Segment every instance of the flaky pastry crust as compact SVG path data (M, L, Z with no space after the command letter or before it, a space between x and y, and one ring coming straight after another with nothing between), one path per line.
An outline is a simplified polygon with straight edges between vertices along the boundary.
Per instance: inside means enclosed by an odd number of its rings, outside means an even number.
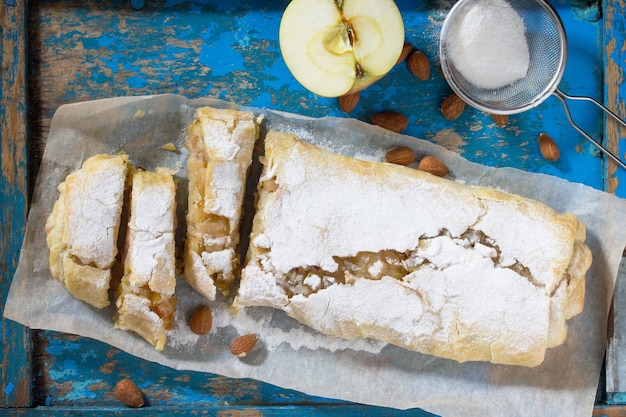
M164 348L166 341L166 331L172 329L177 300L175 294L176 279L175 264L176 187L171 172L158 168L155 172L139 170L133 170L131 177L130 214L126 236L124 259L124 275L117 289L117 312L115 316L115 327L135 332L160 350Z
M86 159L80 169L68 175L58 188L60 194L46 223L47 243L50 250L50 267L53 277L65 285L72 295L98 308L103 308L109 305L109 290L111 278L111 268L117 256L117 240L129 164L127 156L99 154Z
M240 269L239 232L247 173L252 161L252 155L255 142L259 135L258 121L251 112L204 107L196 110L193 123L188 127L189 139L185 145L189 152L187 163L189 183L187 226L184 261L184 278L191 286L208 299L214 300L217 289L227 295Z
M323 333L348 339L360 337L377 339L412 350L458 361L480 361L533 367L543 362L546 349L563 343L567 334L566 321L583 310L585 274L591 263L591 254L585 243L585 227L574 215L558 213L537 201L483 187L468 186L406 167L358 160L338 155L299 140L293 135L269 131L265 141L264 169L259 185L259 198L246 263L234 306L268 306L283 310L290 316Z

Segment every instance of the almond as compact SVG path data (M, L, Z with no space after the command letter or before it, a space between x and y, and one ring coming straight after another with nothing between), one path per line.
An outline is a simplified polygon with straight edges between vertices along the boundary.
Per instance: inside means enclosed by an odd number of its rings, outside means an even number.
M437 158L433 156L424 156L420 161L418 165L418 169L440 177L443 177L449 174L449 168L441 161Z
M240 357L244 357L252 351L258 340L257 335L253 334L247 334L238 337L232 341L230 348L231 353L236 356Z
M558 146L555 142L549 135L543 132L539 135L538 142L540 151L543 157L547 160L551 161L555 161L559 159L560 155L560 150Z
M498 127L505 127L508 123L508 115L491 114L491 117L495 123Z
M345 114L349 114L357 105L360 99L360 92L355 92L357 93L347 94L339 97L338 102L341 109Z
M458 118L461 115L465 108L465 103L456 93L452 93L443 100L441 107L441 111L444 117L449 120L453 120Z
M400 133L406 129L408 125L408 121L407 117L399 113L391 111L384 111L371 115L370 118L371 122L376 125L397 133Z
M409 69L418 79L423 80L427 80L430 76L430 64L428 59L425 54L419 51L415 51L408 56L407 60L407 64Z
M118 382L114 388L114 392L115 396L127 406L135 408L142 407L144 404L144 400L143 395L139 389L133 381L129 379L123 379Z
M401 165L408 165L415 161L415 155L413 151L409 148L405 146L399 146L388 151L386 155L386 162Z
M403 62L408 56L413 49L413 45L409 42L405 41L401 52L400 56L398 57L397 64Z
M207 305L203 305L196 310L192 315L189 322L189 326L192 332L198 335L205 335L211 330L212 324L212 313L210 307Z

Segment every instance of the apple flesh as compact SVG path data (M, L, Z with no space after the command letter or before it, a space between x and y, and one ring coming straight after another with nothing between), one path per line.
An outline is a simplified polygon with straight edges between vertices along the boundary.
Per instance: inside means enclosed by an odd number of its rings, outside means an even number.
M282 56L287 66L293 75L305 88L321 96L336 97L362 90L384 76L396 63L404 45L404 28L401 14L393 0L292 0L284 12L281 21L279 33L279 40Z

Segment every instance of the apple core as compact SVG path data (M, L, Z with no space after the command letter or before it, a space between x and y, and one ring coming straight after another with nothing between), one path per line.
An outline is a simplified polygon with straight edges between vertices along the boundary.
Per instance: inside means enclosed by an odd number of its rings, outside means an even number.
M330 52L339 55L353 50L353 41L352 30L350 26L344 22L342 22L338 25L330 29L324 38L323 42L326 49Z

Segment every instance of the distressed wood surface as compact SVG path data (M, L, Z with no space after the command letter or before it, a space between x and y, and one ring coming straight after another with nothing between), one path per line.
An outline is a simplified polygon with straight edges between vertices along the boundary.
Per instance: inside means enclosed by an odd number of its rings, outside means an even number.
M604 3L604 31L603 52L605 67L605 93L604 102L608 108L622 118L626 117L626 85L624 85L624 71L626 60L626 21L624 17L625 9L623 1L610 1ZM622 334L614 334L613 329L622 332L626 323L623 309L625 305L624 298L615 298L613 302L612 326L609 327L609 346L607 350L607 402L614 404L626 404L626 395L622 392L626 386L624 378L626 339ZM626 129L613 120L609 118L605 124L605 143L610 150L623 158L626 156ZM616 167L615 163L609 162L606 168L606 191L624 196L626 173ZM617 282L616 293L624 293L624 271L623 266L619 273L622 280ZM607 215L625 215L622 213L607 213Z
M626 417L626 407L604 406L597 406L593 412L593 417Z
M150 2L145 10L133 11L125 1L109 3L74 1L59 3L51 0L34 2L29 20L32 109L38 112L33 119L33 141L40 154L54 110L61 104L104 97L164 93L216 97L246 105L273 108L315 117L344 116L334 99L319 97L303 89L288 72L278 49L277 30L281 14L287 2L242 1L238 2L202 1L195 3L179 2L174 0ZM440 103L451 91L438 70L438 36L440 26L451 3L444 0L418 2L402 0L397 2L404 16L407 40L426 54L432 64L431 77L426 81L418 81L404 65L398 65L384 78L363 92L358 107L348 116L368 121L371 114L383 110L393 110L405 114L410 121L406 134L438 143L461 154L471 160L493 166L511 166L531 171L547 173L602 189L604 185L602 162L596 149L569 126L560 103L552 97L535 109L509 118L507 128L498 128L489 115L468 107L456 121L445 120L439 110ZM579 19L564 0L554 3L568 25L576 28L577 42L570 47L564 82L566 92L602 98L602 52L599 47L601 24ZM561 148L562 156L558 162L545 161L538 151L537 138L541 131L549 132ZM596 137L602 136L602 121L596 112L573 111L583 127Z
M27 182L26 101L25 8L23 1L5 3L0 5L0 94L0 226L0 304L4 305L11 280L18 263L20 249L26 223L27 201ZM29 330L16 323L0 318L1 330L0 348L2 352L2 362L0 366L0 406L29 406L31 398L30 369L30 343Z
M626 9L624 1L605 1L604 10L605 15L604 22L604 41L605 83L605 102L607 107L622 119L626 118L626 86L624 82L624 70L626 62L626 20L624 16ZM626 128L610 118L605 122L605 135L606 145L614 154L619 156L623 159L626 158L626 143L624 139L626 135ZM620 182L626 182L626 173L620 169L612 161L607 165L606 182L606 191L625 196L626 185L620 186Z
M41 0L29 2L26 26L24 2L2 4L2 153L2 213L3 241L1 295L5 297L17 259L24 226L28 189L32 189L54 111L62 104L115 96L168 93L216 97L246 105L273 108L316 117L329 115L345 117L334 99L321 98L304 90L289 74L281 58L276 34L280 16L288 1L161 0L147 3L143 10L134 10L128 1ZM111 389L121 377L132 377L145 394L149 407L131 412L144 415L271 416L294 415L431 416L420 410L389 410L314 397L251 380L236 380L210 374L178 371L139 359L97 341L48 331L29 332L18 324L2 321L3 360L0 393L3 406L23 407L32 404L37 408L20 410L20 415L82 415L86 414L117 415L123 412ZM598 152L569 126L559 102L551 98L534 110L511 117L507 128L496 127L490 116L469 108L456 121L447 121L440 115L439 104L450 91L437 69L438 30L451 1L397 1L404 17L407 39L428 56L433 66L429 81L417 81L403 64L395 67L389 75L364 92L357 108L349 116L364 120L379 110L394 110L406 114L411 123L405 133L438 143L472 160L494 166L508 166L550 174L613 192L626 194L618 179L625 174L605 166ZM573 9L564 1L553 2L564 22L571 42L568 63L562 87L569 94L601 98L623 114L624 20L622 1L606 0L604 19L595 20L593 2L586 2L584 8ZM617 153L621 133L593 112L572 108L577 121L594 136L605 136L608 144ZM550 132L561 148L562 157L557 163L543 160L535 140L541 131ZM593 416L626 416L626 407L597 405ZM26 103L28 107L30 141L26 143ZM28 65L28 98L25 89L25 61ZM30 359L34 361L33 374L29 374ZM26 33L29 49L25 55Z

